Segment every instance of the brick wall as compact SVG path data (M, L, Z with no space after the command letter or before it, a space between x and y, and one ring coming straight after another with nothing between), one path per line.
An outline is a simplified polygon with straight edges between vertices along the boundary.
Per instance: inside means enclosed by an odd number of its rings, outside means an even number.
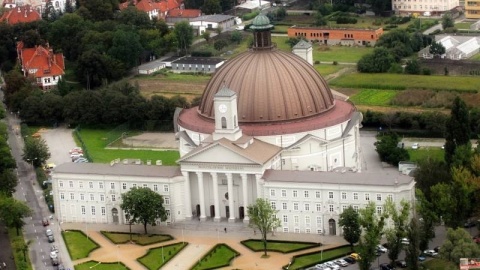
M334 45L340 44L343 45L355 45L362 46L369 45L373 46L381 35L383 34L383 28L375 29L331 29L308 27L292 27L288 29L288 36L292 38L303 37L309 40L318 41L323 44Z

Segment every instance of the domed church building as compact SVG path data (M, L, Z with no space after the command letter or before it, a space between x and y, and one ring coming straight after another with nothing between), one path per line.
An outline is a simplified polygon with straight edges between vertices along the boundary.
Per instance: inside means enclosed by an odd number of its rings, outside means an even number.
M129 224L121 208L121 194L136 186L147 187L162 195L168 218L165 224L176 224L184 222L216 223L249 222L247 207L260 198L268 199L277 211L281 223L277 231L284 232L338 235L343 234L338 224L340 213L349 206L359 209L374 201L380 214L386 200L391 199L398 205L402 199L413 203L415 182L412 178L399 172L396 168L387 168L377 165L378 170L367 167L360 141L361 113L345 98L331 90L326 82L310 63L298 55L278 50L271 40L271 24L266 16L260 15L253 20L253 46L247 51L226 62L213 76L206 87L199 106L176 111L174 122L180 155L177 166L168 166L117 164L66 163L56 167L53 178L53 187L56 215L61 222L79 222ZM306 59L311 62L311 44L304 42L294 48L310 54ZM379 164L378 156L371 150L368 155Z

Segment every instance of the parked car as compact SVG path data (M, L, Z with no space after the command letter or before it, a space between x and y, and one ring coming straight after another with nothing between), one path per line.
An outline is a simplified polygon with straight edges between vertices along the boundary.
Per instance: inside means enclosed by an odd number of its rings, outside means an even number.
M419 147L419 143L413 143L411 148L415 150L418 149L419 149L420 145Z
M423 254L419 256L418 259L418 260L422 262L426 260L426 258Z
M55 252L58 253L58 249L57 246L53 245L51 245L51 252Z
M58 258L52 258L51 261L52 261L52 265L55 266L59 265L59 261Z
M356 262L356 260L352 257L349 256L342 259L350 264L355 264Z
M426 250L425 249L424 254L431 257L435 257L439 254L433 250Z
M464 228L471 228L476 226L476 222L472 220L468 220L468 221L464 223Z
M64 268L63 264L59 264L57 267L57 270L65 270L65 266Z
M396 261L396 265L401 268L406 268L407 266L407 264L405 260L398 260L400 261Z
M72 161L75 163L87 163L89 162L88 159L87 159L83 157L80 157L75 160Z
M46 230L46 235L49 243L51 243L55 242L53 234L53 231L51 229L47 229L49 230Z
M340 259L336 260L333 262L340 266L345 267L349 265L349 263L343 259Z
M336 263L332 261L328 261L328 262L323 263L328 266L330 268L336 270L340 269L340 266L336 264Z
M405 245L409 245L409 239L407 238L402 238L401 241L401 243Z
M69 154L76 153L74 152L79 153L83 153L83 151L81 147L75 147L69 150Z
M355 259L357 261L361 258L359 254L357 253L351 253L350 256L351 257Z
M53 251L51 251L50 254L50 258L53 259L58 258L58 256L57 252Z
M83 157L83 153L74 153L69 156L73 159L71 160L75 160L81 157Z
M387 248L381 245L377 245L377 251L384 253L386 253L388 251Z
M48 226L49 224L49 220L47 218L43 218L42 221L42 225L44 226Z
M383 270L391 270L396 269L390 265L386 263L382 263L381 265L380 263L380 269Z

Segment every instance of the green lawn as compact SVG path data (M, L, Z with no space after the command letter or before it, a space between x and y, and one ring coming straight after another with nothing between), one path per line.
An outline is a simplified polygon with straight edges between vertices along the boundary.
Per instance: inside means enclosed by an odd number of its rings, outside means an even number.
M93 268L93 269L98 270L129 270L128 266L127 268L123 263L100 263L96 261L90 261L80 264L74 266L75 270L89 270Z
M350 100L356 104L362 105L381 106L386 106L390 105L390 101L395 97L398 91L392 90L382 90L366 89L362 89L356 94L350 97Z
M154 248L149 250L146 255L145 255L137 260L146 267L151 270L155 270L159 269L166 263L183 249L188 243L175 243L177 244L167 245L168 246ZM161 258L163 254L163 259Z
M224 244L217 245L198 262L190 269L194 270L209 269L214 269L219 268L223 266L228 266L232 260L236 257L240 255L239 253L228 246Z
M410 156L410 160L415 162L426 159L428 157L432 158L436 160L444 160L444 150L439 147L419 147L421 148L415 150L413 149L408 149L409 154Z
M373 47L359 47L337 46L328 46L315 44L313 48L313 60L322 62L332 62L336 61L340 63L342 62L349 63L357 63L360 59L360 58L366 54L373 52Z
M346 246L335 249L329 250L322 252L318 252L295 257L289 269L292 270L298 269L302 269L310 265L333 259L348 253L352 250L350 246Z
M161 72L163 73L156 75L158 76L144 75L137 75L143 78L141 79L144 80L156 80L161 81L166 83L173 82L178 82L189 81L194 82L205 83L205 84L210 80L211 76L211 74L184 74L169 72Z
M380 74L352 73L337 78L329 82L330 86L349 88L358 88L379 89L383 90L387 89L392 90L419 89L441 90L458 91L477 91L480 87L480 77L457 76L453 77L447 76L427 76L417 75L395 74Z
M461 23L456 23L455 26L457 29L470 29L470 26L474 23L470 22L459 22Z
M140 245L148 245L161 242L168 241L173 239L173 237L169 235L153 234L152 235L148 234L146 235L142 234L132 233L131 237L132 241ZM125 233L111 232L101 231L101 233L111 241L116 244L122 244L126 243L130 241L130 235L129 233Z
M73 260L89 257L88 256L91 252L99 247L99 245L86 236L82 231L71 230L69 231L63 231L62 234L63 237L71 258Z
M162 160L163 165L176 165L175 162L179 157L178 151L171 150L165 151L139 150L128 150L106 149L107 143L107 137L109 137L110 130L103 130L82 128L80 131L82 138L86 145L89 155L93 162L102 163L108 163L117 158L124 159L140 159L145 162L147 160Z
M323 76L329 75L339 71L347 67L343 65L323 64L320 64L318 65L314 65L314 68Z
M311 243L293 242L267 241L267 250L272 251L284 253L288 253L315 247L320 245L317 243ZM260 240L254 240L250 240L242 241L241 243L246 246L250 249L259 252L263 251L263 242Z
M423 266L425 266L425 269L431 270L435 270L454 269L458 269L458 265L451 262L446 261L441 259L432 259L422 263Z

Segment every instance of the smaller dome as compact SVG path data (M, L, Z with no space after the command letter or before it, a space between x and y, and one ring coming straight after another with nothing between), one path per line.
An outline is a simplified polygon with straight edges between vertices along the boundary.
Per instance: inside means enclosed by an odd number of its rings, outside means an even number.
M266 16L262 14L258 14L254 19L250 28L256 30L269 29L273 27L270 23L270 21L267 16Z

